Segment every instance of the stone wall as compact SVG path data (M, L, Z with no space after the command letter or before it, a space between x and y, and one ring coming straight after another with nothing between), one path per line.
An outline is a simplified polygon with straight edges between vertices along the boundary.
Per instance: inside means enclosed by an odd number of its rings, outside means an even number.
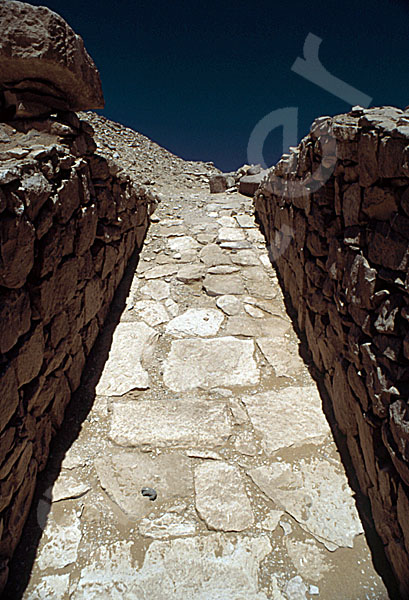
M135 247L141 246L156 199L152 194L135 185L116 163L107 161L96 154L92 128L73 113L67 111L58 118L29 119L0 124L0 568L0 590L7 577L7 563L19 539L30 505L38 473L46 464L51 438L61 425L66 407L73 392L78 388L86 359L102 327L113 296Z
M402 597L409 597L409 243L409 113L394 108L362 109L356 107L348 115L318 118L313 124L309 135L274 167L255 195L255 208L268 242L271 254L297 315L299 328L305 334L314 364L328 391L337 425L345 437L361 491L369 498L376 528L401 588Z

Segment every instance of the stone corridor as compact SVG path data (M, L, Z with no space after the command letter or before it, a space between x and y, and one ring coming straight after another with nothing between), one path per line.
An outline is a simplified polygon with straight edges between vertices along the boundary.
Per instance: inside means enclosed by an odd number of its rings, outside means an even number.
M236 193L212 194L193 186L163 200L154 215L121 320L114 332L108 360L97 385L94 404L62 463L59 476L33 509L43 531L28 586L22 597L26 600L183 600L297 600L315 598L326 600L383 600L389 596L374 568L355 504L314 381L299 354L299 348L263 238L253 219L252 200Z

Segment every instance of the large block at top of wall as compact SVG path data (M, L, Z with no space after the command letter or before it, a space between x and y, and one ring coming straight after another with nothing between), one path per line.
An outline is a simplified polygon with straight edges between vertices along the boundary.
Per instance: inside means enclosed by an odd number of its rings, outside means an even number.
M360 487L370 500L376 527L401 587L403 597L409 597L409 427L409 113L392 107L365 109L357 107L348 114L317 119L302 142L274 166L255 195L256 212L265 232L271 256L279 271L283 284L297 313L298 325L305 334L314 362L326 385L339 429L345 435Z

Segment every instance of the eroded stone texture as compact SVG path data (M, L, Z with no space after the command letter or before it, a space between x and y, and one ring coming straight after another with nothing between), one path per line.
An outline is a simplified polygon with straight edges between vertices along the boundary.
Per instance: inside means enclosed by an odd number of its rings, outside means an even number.
M250 470L249 475L262 491L287 512L292 515L305 530L313 535L331 551L341 547L353 547L353 539L363 531L348 482L340 467L324 459L313 458L309 461L301 458L296 465L284 462L277 462Z
M219 446L225 443L231 434L231 426L229 418L227 405L222 402L207 402L193 398L188 399L160 400L143 400L139 402L118 402L112 405L112 418L110 434L111 439L116 443L123 446L172 447L196 447L204 444L211 447Z
M267 360L274 369L276 376L280 377L282 376L290 378L294 378L300 375L306 368L302 360L297 351L298 349L289 343L288 339L278 336L256 338L257 345Z
M306 441L310 441L314 438L322 439L322 436L330 435L330 429L322 409L322 402L315 386L291 386L277 390L273 390L249 396L244 396L241 400L245 403L251 421L256 431L261 434L263 448L269 454L280 448L286 447Z
M26 82L16 88L20 92L25 89L32 91L36 105L44 104L49 98L51 113L53 108L65 108L58 100L67 99L67 107L73 110L81 110L95 108L103 108L104 104L99 74L92 60L85 49L81 37L75 34L64 19L48 8L15 1L0 2L0 43L0 83L15 82ZM30 81L34 79L44 81L43 87L35 95L36 87ZM16 30L20 34L16 38Z
M153 327L169 321L169 316L164 306L160 302L150 301L148 300L144 301L142 300L135 303L132 308L133 312L137 315L150 326Z
M149 376L142 364L149 359L153 351L158 335L156 331L144 323L120 323L115 330L109 357L95 391L99 395L120 396L133 389L145 389L149 387Z
M176 337L196 336L207 337L216 335L224 319L223 315L218 309L190 309L171 320L166 327L166 332Z
M52 517L49 518L44 534L49 539L43 546L37 562L38 568L44 570L51 567L54 569L61 569L73 563L77 560L78 550L82 535L80 527L80 521L74 510L59 518L58 522Z
M142 519L139 524L139 533L145 537L156 539L167 539L170 537L190 537L195 535L197 527L196 522L193 518L187 518L182 514L178 514L175 512L167 512L158 518L152 520L148 518Z
M245 490L239 470L235 467L226 463L217 461L203 464L195 468L195 495L196 509L199 515L205 522L209 529L227 531L243 531L253 524L254 518L250 502Z
M178 392L198 388L209 388L219 386L246 385L255 385L259 379L259 372L253 356L254 352L254 343L250 340L240 340L228 336L208 340L202 339L198 340L190 339L173 341L170 353L164 364L164 383L171 389Z
M188 460L184 455L176 453L162 455L154 458L148 454L139 452L114 451L111 456L95 460L95 466L101 486L111 498L127 516L133 519L138 519L149 514L153 508L150 500L142 495L141 491L143 487L153 487L157 493L156 506L180 499L191 494L193 490L193 477Z
M114 600L138 600L143 597L166 598L170 600L178 600L182 598L195 598L195 600L206 600L220 598L224 600L237 600L243 596L248 600L267 600L267 595L261 590L258 579L259 563L271 552L271 545L266 535L257 538L243 537L228 537L218 534L208 536L166 541L155 541L149 546L143 565L138 571L135 567L135 561L131 554L132 542L115 542L111 547L103 546L90 557L89 565L82 569L79 582L73 591L72 600L99 600L102 589ZM283 598L276 586L272 600L279 600Z

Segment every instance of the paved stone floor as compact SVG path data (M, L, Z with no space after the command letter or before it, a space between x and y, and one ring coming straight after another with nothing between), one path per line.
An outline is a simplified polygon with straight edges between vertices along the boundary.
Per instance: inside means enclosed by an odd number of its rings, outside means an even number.
M298 600L311 598L352 600L388 598L385 588L373 566L353 497L322 409L316 386L298 353L298 345L262 236L252 219L252 201L236 193L210 195L201 189L163 200L154 217L120 322L114 333L109 356L96 389L97 396L78 436L66 454L57 481L38 504L37 515L44 527L24 600L70 599L75 600ZM156 500L141 494L144 487L155 489Z

